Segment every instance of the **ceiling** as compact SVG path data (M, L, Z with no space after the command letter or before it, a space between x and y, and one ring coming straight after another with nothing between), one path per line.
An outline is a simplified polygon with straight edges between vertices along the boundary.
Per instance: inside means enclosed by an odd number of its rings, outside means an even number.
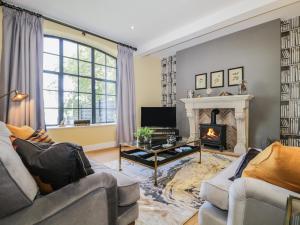
M138 54L144 54L142 55L163 53L168 54L201 42L196 40L206 35L211 36L214 38L227 33L222 30L254 18L294 4L299 3L299 0L205 0L106 0L90 0L86 1L78 0L9 0L6 1L63 22L115 40L121 42L129 44L138 48ZM206 41L210 38L205 37L202 41ZM250 25L246 25L238 29L242 29ZM215 31L219 34L212 35ZM259 21L263 23L266 19ZM134 25L134 29L130 28Z

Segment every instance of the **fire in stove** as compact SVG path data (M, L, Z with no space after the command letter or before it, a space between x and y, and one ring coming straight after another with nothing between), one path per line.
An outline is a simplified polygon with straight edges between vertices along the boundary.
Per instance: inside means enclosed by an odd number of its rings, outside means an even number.
M216 132L215 131L213 128L208 128L208 129L207 133L201 138L213 141L218 141L220 137L220 134Z
M211 123L209 124L200 124L200 137L203 145L211 146L212 147L216 147L221 150L227 149L226 148L226 125L224 124L216 124L216 116L219 112L219 110L214 108L211 112Z

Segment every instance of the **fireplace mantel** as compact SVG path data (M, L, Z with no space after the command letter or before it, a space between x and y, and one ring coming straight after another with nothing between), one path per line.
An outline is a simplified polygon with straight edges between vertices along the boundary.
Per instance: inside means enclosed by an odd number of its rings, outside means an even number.
M238 154L242 154L246 152L248 148L248 140L249 118L249 101L255 97L251 95L233 95L231 96L222 96L208 97L190 98L180 99L185 105L187 116L189 121L190 131L190 139L194 139L199 136L199 109L218 108L220 109L225 108L230 108L235 110L235 116L237 127L237 143L233 151Z

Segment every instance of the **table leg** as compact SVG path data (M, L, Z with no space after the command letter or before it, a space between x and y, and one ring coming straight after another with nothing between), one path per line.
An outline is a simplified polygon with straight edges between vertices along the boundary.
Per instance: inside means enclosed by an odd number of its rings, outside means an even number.
M199 147L198 145L199 149L199 163L201 163L201 157L202 159L201 154L201 141L199 141Z
M154 186L157 186L157 153L155 153L154 156Z
M119 171L122 171L121 164L121 155L122 147L120 143L119 148Z

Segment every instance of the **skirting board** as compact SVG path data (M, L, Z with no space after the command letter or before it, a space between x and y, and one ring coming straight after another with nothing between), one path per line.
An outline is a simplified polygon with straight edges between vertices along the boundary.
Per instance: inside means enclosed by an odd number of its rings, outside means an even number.
M83 146L84 151L93 151L101 149L105 149L109 148L116 147L116 142L112 141L114 142L108 142L102 143L91 145L89 145Z

